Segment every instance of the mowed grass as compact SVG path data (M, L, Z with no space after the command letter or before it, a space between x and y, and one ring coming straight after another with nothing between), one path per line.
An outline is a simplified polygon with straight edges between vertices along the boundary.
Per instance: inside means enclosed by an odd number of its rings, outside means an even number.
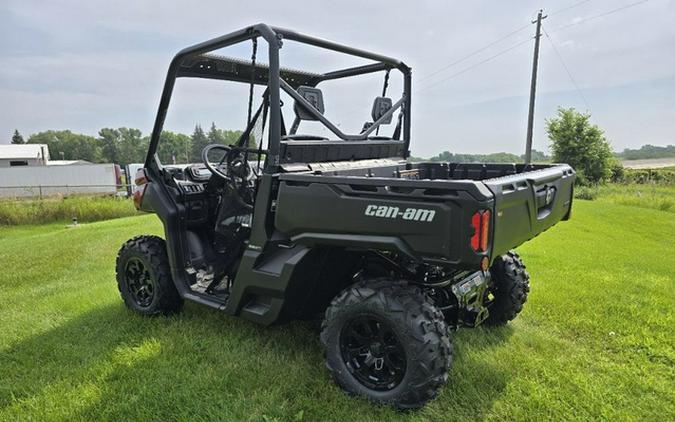
M162 233L156 216L134 217L83 225L69 230L61 225L0 228L0 421L11 420L295 420L561 420L675 420L675 342L673 314L675 302L675 216L669 212L608 203L577 200L572 221L562 223L519 248L532 277L532 291L523 313L512 323L500 329L463 329L454 334L456 356L448 383L439 397L420 411L400 413L345 394L333 384L324 368L316 324L298 323L265 328L189 303L181 315L169 318L142 318L125 309L113 279L116 250L127 238L140 233Z

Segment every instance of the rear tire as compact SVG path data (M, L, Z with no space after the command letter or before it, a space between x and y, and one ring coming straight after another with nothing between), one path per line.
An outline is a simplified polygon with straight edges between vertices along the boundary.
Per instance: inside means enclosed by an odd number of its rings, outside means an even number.
M492 297L487 304L489 315L484 324L494 326L504 325L509 321L513 320L522 310L530 289L529 282L529 276L521 259L515 251L510 251L505 254L495 259L490 270L493 284L490 290Z
M180 312L184 303L172 280L165 241L157 236L144 235L132 238L123 245L118 254L116 264L116 275L119 292L127 307L142 315L168 315Z
M452 362L452 347L443 315L421 289L401 281L380 278L360 282L344 290L332 302L326 312L321 331L321 341L325 350L326 365L338 385L349 393L363 396L377 403L390 404L400 409L418 408L435 397L447 380L447 374Z

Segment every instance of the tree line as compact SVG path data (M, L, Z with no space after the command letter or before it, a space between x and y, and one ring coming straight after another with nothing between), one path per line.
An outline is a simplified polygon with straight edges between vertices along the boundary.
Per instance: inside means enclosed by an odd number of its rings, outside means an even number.
M465 163L513 163L522 162L525 156L523 155L519 156L515 154L504 152L485 154L470 154L452 153L448 151L445 151L428 159L424 159L419 157L412 157L411 161L429 161L442 162ZM541 151L533 150L532 153L532 162L550 162L552 158Z
M47 144L49 149L52 160L83 160L95 163L113 163L124 165L131 163L141 163L145 161L150 139L149 135L144 135L140 129L122 127L120 128L104 128L99 131L97 137L73 132L69 130L48 130L30 135L26 141L16 129L12 138L12 144ZM157 152L161 162L168 164L197 162L201 162L201 151L206 145L215 143L228 145L236 142L241 135L241 131L236 131L221 129L212 123L210 129L206 133L198 123L191 135L164 130L161 134Z
M536 150L532 151L532 162L554 162L570 164L577 171L577 183L583 185L593 185L610 180L620 180L624 173L619 157L625 159L675 157L675 146L661 147L646 145L637 150L626 149L621 155L613 153L609 142L601 128L591 122L590 113L581 113L574 109L560 107L555 117L545 120L552 156ZM28 138L28 143L48 144L51 158L67 160L84 160L92 162L111 162L123 165L136 162L143 162L148 148L149 136L143 136L139 129L123 128L105 128L100 130L97 137L67 131L47 131L34 134ZM206 145L214 143L231 144L238 140L243 132L219 129L212 123L209 132L204 132L200 125L196 125L191 136L164 130L160 136L158 151L159 159L165 163L185 163L201 161L201 151ZM525 157L503 152L490 154L457 154L445 151L428 159L432 161L451 162L513 163L523 161ZM12 143L24 143L23 137L15 130ZM255 139L249 138L249 147L255 146ZM417 157L412 157L411 161L423 161Z
M675 157L675 145L670 145L663 147L647 144L638 149L624 149L623 152L614 154L618 157L625 160L651 159L658 158L670 158Z

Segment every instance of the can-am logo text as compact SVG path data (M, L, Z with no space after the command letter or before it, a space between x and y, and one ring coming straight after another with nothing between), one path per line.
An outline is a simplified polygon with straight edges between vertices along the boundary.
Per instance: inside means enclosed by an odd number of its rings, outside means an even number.
M366 207L364 214L367 216L396 219L397 218L401 218L405 220L414 221L430 222L433 221L435 214L435 210L411 208L407 208L403 210L397 207L387 206L380 206L371 204Z

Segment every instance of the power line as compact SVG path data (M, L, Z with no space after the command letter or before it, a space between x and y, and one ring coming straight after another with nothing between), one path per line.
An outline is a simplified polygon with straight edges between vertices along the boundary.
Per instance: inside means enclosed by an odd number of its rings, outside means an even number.
M529 23L509 33L471 53L419 79L422 82L466 60L504 40L520 32L529 27ZM483 60L458 72L445 77L415 91L415 93L419 93L448 80L458 76L474 68L490 61L508 52L531 40L529 39L522 41ZM549 32L554 32L560 30L602 17L648 2L649 0L642 0L596 15L590 16L569 24L558 27ZM548 39L562 64L586 105L590 108L583 94L577 85L559 53L548 34L544 31ZM592 0L582 0L571 5L555 11L548 15L561 13L591 1Z
M531 41L533 38L528 38L512 46L497 53L458 72L452 74L428 85L414 92L419 93L448 80L458 76L474 68L490 61L520 46Z
M547 14L550 16L553 15L558 14L586 3L590 2L592 0L583 0L579 2L578 2L566 7L556 10Z
M585 22L602 17L624 10L647 2L651 0L640 0L642 1L635 2L603 13L585 18L575 22L565 25L556 28L550 31L551 33L574 26L578 25Z
M456 65L484 51L506 39L511 37L516 34L529 28L530 24L527 24L514 30L491 42L465 56L462 57L422 77L417 79L417 83L424 83L424 81L429 79L438 74L443 72ZM592 0L582 0L571 5L557 10L548 14L551 15L563 12L589 2Z
M417 83L419 83L432 77L474 56L479 53L484 51L491 47L508 38L520 32L529 27L529 23L497 39L467 55L436 70L420 78Z
M588 110L591 108L586 98L576 82L564 60L562 56L558 50L556 46L547 32L544 28L542 28L545 35L548 40L561 63L569 78L573 85L585 104Z

